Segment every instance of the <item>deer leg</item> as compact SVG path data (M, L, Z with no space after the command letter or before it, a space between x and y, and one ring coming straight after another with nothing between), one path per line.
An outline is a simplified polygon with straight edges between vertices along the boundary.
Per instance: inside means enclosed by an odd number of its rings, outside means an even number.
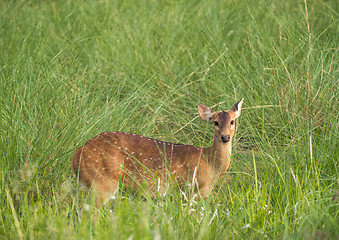
M213 186L206 186L204 187L200 189L199 188L199 192L204 199L206 199L210 195L213 188Z
M119 182L114 180L108 181L110 180L101 181L96 180L93 184L92 187L91 198L94 199L96 205L99 206L105 205L108 201L115 198L114 196L118 190L119 186Z

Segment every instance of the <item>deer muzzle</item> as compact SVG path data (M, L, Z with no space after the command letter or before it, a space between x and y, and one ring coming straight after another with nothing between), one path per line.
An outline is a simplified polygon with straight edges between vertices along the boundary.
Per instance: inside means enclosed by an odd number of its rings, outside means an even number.
M221 140L224 144L225 143L229 142L231 138L230 135L221 135Z

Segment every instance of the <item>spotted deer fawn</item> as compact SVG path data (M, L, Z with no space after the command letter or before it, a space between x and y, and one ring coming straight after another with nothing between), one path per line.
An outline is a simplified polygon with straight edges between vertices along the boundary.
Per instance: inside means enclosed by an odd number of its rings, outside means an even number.
M96 192L96 199L100 202L105 202L118 191L119 184L136 190L142 186L152 193L157 192L164 194L171 183L176 183L181 188L188 183L193 183L200 194L205 198L209 196L217 180L225 174L230 165L230 159L232 147L232 140L235 130L235 119L240 116L243 99L238 102L228 111L213 112L210 107L202 104L198 105L198 113L203 120L212 122L214 126L214 141L211 147L204 148L191 145L177 144L160 141L134 134L122 132L104 132L94 137L77 149L73 157L72 168L79 181Z

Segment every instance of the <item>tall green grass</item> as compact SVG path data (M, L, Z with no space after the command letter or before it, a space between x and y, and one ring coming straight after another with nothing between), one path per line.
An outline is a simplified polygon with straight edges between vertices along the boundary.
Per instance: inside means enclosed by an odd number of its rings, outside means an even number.
M338 2L334 1L248 1L95 1L62 0L58 1L0 1L0 131L1 135L0 152L0 238L5 239L106 239L334 239L338 239L338 106ZM83 206L87 201L87 193L79 188L69 166L73 152L88 139L103 131L123 130L167 141L204 146L211 145L213 133L210 125L198 119L196 106L201 103L213 106L214 110L228 109L241 97L245 97L242 114L238 121L231 166L226 177L219 182L208 199L190 198L175 190L161 198L150 200L133 193L119 194L116 199L101 209L90 208L89 212L83 212Z

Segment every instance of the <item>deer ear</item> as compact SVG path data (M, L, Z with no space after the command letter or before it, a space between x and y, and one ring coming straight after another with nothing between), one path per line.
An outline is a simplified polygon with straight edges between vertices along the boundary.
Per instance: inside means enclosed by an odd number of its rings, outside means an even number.
M235 114L236 115L235 118L238 118L240 116L241 112L241 110L243 102L243 97L241 100L234 105L231 109L231 112L232 110Z
M203 104L199 104L201 105L198 105L198 112L201 118L206 121L211 121L212 115L214 113L211 109L211 108Z

